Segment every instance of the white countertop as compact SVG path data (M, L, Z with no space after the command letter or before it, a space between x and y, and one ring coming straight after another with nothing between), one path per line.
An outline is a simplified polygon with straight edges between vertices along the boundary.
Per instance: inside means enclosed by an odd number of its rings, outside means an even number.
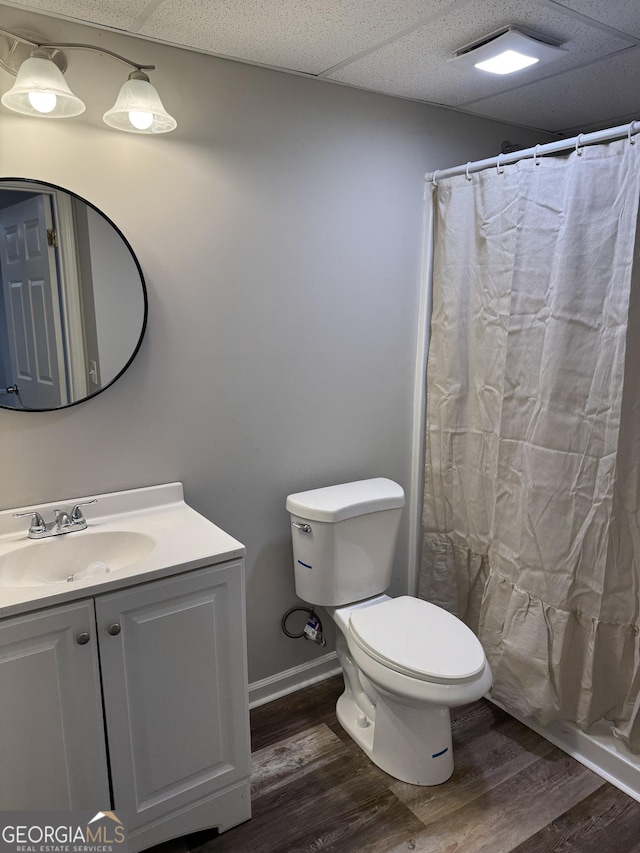
M244 546L186 504L181 482L99 495L93 495L27 507L22 507L0 512L0 557L30 543L38 547L44 542L70 537L89 537L96 531L138 532L155 539L155 546L152 551L132 564L108 573L71 581L64 581L34 586L0 586L0 618L96 595L125 587L242 557L245 552ZM29 518L14 519L13 512L39 511L47 521L53 518L53 508L69 511L74 504L96 497L98 503L82 508L88 523L87 530L70 532L50 539L36 541L28 539ZM95 559L100 561L100 554L96 553Z

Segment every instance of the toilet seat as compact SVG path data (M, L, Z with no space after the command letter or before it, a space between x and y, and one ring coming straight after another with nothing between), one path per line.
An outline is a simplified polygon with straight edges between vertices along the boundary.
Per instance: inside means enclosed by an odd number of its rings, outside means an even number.
M377 662L399 673L419 680L447 684L461 683L473 680L482 673L486 662L483 648L474 633L456 617L441 608L423 600L406 595L352 611L349 620L349 634L360 650Z

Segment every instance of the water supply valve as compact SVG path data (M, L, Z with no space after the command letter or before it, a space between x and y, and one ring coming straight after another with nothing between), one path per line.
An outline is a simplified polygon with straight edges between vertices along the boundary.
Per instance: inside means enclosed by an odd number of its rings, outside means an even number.
M281 625L282 629L286 636L294 639L303 638L311 641L323 647L327 645L323 634L321 621L313 609L302 607L292 607L282 616ZM308 614L308 618L303 630L298 633L291 632L287 627L286 623L290 615L295 612L304 612Z
M318 617L313 613L308 619L303 631L305 638L314 642L322 646L326 646L326 641L323 636L321 623Z

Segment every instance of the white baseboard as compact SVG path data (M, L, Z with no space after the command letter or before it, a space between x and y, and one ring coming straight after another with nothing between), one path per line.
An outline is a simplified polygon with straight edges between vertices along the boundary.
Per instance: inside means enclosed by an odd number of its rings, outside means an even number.
M326 679L341 672L341 668L337 661L335 650L315 660L297 666L256 682L249 684L249 707L254 708L315 683Z
M589 729L589 733L583 732L575 724L561 720L556 721L545 727L540 725L530 718L524 718L492 698L492 702L600 776L636 800L640 802L640 756L632 753L616 738L610 733L611 725L601 720Z

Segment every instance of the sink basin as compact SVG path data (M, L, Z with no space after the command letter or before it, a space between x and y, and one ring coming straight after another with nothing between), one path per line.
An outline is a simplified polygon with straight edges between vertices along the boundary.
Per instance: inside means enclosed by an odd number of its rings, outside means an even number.
M51 584L71 582L105 574L129 566L150 554L155 548L155 540L150 536L136 531L86 531L70 533L40 540L31 540L16 548L0 555L0 587L35 587Z

